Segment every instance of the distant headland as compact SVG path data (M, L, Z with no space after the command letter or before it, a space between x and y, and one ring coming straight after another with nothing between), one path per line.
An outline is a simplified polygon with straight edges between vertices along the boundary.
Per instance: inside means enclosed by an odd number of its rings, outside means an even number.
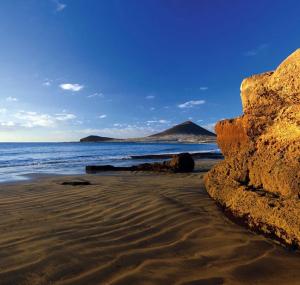
M139 138L121 139L112 138L93 135L80 139L80 142L125 142L174 142L191 143L195 143L216 142L216 136L215 134L200 126L191 121L186 121L182 123L174 126L164 131L148 136Z

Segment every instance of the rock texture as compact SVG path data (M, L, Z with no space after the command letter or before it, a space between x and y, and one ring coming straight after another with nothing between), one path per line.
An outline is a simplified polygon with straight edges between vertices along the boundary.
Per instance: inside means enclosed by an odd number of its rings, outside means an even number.
M221 121L216 125L217 141L225 157L224 161L215 166L206 176L205 181L208 193L220 204L235 217L247 223L249 227L273 236L290 245L300 245L300 101L300 49L298 49L279 65L275 71L252 76L242 81L241 88L241 97L244 114L238 118Z

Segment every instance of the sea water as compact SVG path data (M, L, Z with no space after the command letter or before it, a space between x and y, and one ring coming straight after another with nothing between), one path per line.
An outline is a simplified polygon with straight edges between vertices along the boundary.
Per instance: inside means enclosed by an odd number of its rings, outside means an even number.
M116 166L129 166L135 164L155 161L150 159L136 160L132 160L130 156L136 155L158 154L188 152L219 152L218 148L216 144L194 144L172 143L135 143L131 142L127 143L112 142L106 143L103 142L99 143L0 143L0 182L14 181L28 179L27 175L32 174L81 174L85 173L85 165L97 165L110 164Z

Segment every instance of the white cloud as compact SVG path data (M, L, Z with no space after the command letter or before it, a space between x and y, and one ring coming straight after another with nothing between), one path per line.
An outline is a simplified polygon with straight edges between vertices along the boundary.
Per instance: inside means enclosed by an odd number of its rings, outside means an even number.
M245 52L243 52L243 55L249 57L255 56L269 47L269 45L265 43L263 44L262 44L255 48L251 50L249 50Z
M99 115L98 118L102 119L107 118L107 115L105 114L101 114L103 115Z
M69 113L64 113L52 115L35 112L29 111L19 111L11 117L15 120L11 120L10 124L6 124L6 126L14 126L24 128L45 127L49 128L50 127L55 127L60 122L62 122L76 119L76 115Z
M104 96L104 94L100 92L101 93L96 93L98 92L94 93L90 95L87 96L87 98L101 97L102 99Z
M65 90L74 91L72 92L77 92L83 89L84 87L85 86L75 83L76 84L68 83L63 83L65 84L61 84L59 85L61 89Z
M192 101L188 101L184 103L178 105L179 108L191 108L197 105L205 104L205 100L190 100Z
M162 119L158 121L160 122L158 123L164 124L169 123L169 121Z
M63 11L67 6L66 4L62 3L57 0L55 1L54 1L56 5L56 11L59 12Z
M15 97L10 96L6 98L6 101L11 102L15 102L19 100Z
M208 90L208 87L206 86L202 86L199 88L201 91L205 91Z
M153 95L149 95L145 97L146 99L150 100L155 98L155 96Z
M29 112L21 111L17 113L13 116L21 121L20 124L20 126L28 128L39 127L53 127L55 123L55 119L49 115L47 114L41 114L34 112Z
M0 114L5 114L7 111L7 109L5 108L1 108L0 110Z
M45 80L43 83L43 85L48 87L51 86L51 82L49 80Z
M14 127L15 125L16 124L12 121L3 121L5 122L0 122L0 126L3 127Z

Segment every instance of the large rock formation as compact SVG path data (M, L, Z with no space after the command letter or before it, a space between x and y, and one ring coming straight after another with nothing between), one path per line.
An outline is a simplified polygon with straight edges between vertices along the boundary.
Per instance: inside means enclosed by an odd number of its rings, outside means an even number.
M218 164L207 174L205 181L208 193L220 204L235 217L247 223L249 227L273 236L290 245L300 245L300 101L300 48L279 65L275 71L252 76L242 81L241 88L241 96L244 114L238 118L221 121L216 125L217 141L225 157L225 161Z

